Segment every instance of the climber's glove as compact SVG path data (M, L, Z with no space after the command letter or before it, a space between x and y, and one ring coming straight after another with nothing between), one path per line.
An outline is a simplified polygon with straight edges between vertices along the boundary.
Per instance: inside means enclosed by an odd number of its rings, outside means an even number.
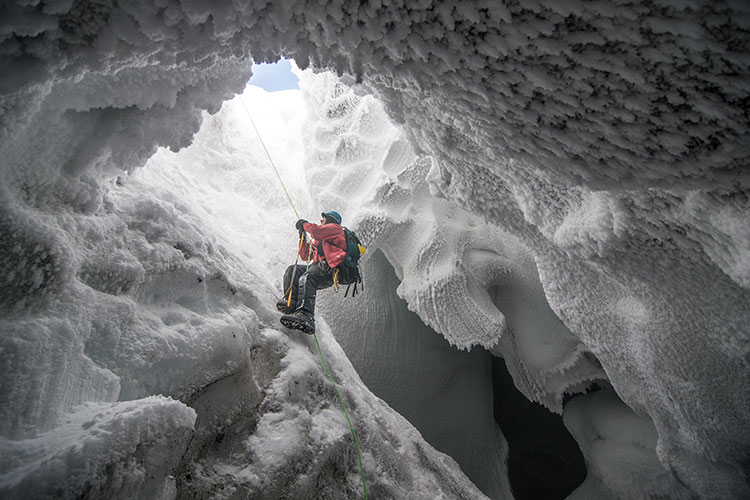
M299 232L300 238L302 238L306 237L306 233L303 227L304 224L309 222L303 219L299 219L296 223L295 226Z

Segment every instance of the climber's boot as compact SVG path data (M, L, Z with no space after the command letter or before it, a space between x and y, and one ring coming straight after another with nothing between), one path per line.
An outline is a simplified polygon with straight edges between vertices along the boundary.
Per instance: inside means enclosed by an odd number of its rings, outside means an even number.
M315 333L315 323L313 314L299 308L298 310L290 314L284 314L280 319L281 324L288 328L300 330L307 334L312 335Z

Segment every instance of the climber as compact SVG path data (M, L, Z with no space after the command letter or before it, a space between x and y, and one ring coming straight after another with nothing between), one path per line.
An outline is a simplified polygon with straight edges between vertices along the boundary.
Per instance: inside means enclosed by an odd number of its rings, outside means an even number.
M279 321L288 328L301 330L310 335L315 333L314 313L317 290L328 288L334 284L333 270L346 258L347 241L341 224L342 218L337 211L322 212L320 225L301 219L294 225L300 233L301 244L299 254L306 261L313 260L311 265L290 265L283 276L284 297L277 302L277 309L284 314ZM312 241L307 243L307 232L312 236Z

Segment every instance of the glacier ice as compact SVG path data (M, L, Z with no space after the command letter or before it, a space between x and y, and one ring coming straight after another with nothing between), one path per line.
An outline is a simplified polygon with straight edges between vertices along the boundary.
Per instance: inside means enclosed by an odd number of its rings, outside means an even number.
M142 400L114 403L86 403L66 415L55 429L26 440L3 440L0 444L3 450L3 471L0 487L4 498L14 499L33 498L74 498L83 495L89 498L172 498L176 480L170 474L180 460L192 435L196 412L184 404L167 398L152 396ZM20 473L11 466L23 463Z
M687 487L661 468L656 453L656 430L648 418L640 417L631 410L611 391L601 391L586 397L575 397L565 408L564 421L578 442L585 457L588 468L587 480L568 498L581 499L594 497L607 498L614 491L618 492L617 498L630 498L634 499L660 497L689 499L694 497ZM653 473L661 469L661 474Z
M273 309L276 282L295 246L295 234L257 233L254 229L268 223L271 206L290 211L281 190L267 189L275 174L268 168L244 108L267 118L261 132L273 131L268 145L273 152L301 148L294 140L277 139L279 130L301 128L299 94L275 96L250 88L242 100L234 99L217 117L208 117L193 146L178 155L160 150L142 170L109 181L96 214L69 212L47 214L47 223L66 227L70 239L82 244L64 247L75 255L76 269L65 293L28 312L16 303L3 318L3 364L4 430L1 492L7 498L105 497L112 498L265 498L309 495L328 498L350 498L362 493L354 445L333 388L324 371L312 339L281 333ZM432 449L412 425L367 391L321 320L318 336L356 428L362 451L367 485L372 494L394 498L484 498L452 459ZM292 154L277 162L302 210L307 203L301 180L295 180L301 163ZM58 478L70 475L63 485Z
M408 310L405 301L396 295L398 279L381 251L375 251L363 267L366 282L365 291L350 299L338 294L322 294L319 309L330 324L334 334L369 388L417 427L427 441L456 460L468 477L491 498L510 498L510 491L505 469L507 446L493 415L492 400L491 354L478 348L466 353L452 348L445 339L421 322L418 316ZM377 304L371 304L373 296L378 297Z
M750 351L747 105L750 10L743 2L665 1L643 3L551 2L366 2L355 9L342 2L218 2L165 0L152 2L18 2L0 5L0 281L0 384L3 448L48 446L42 456L69 456L71 468L86 463L63 447L64 419L93 407L133 409L132 418L158 411L175 415L175 427L153 431L184 435L190 411L177 401L226 401L224 383L202 392L220 379L270 387L291 344L269 340L275 274L290 258L279 249L293 248L294 235L253 230L293 218L284 198L269 194L272 173L246 169L266 161L251 136L234 133L245 121L237 101L216 117L224 102L243 89L252 71L251 62L293 57L301 67L335 70L344 81L309 80L332 91L308 89L309 111L327 113L307 121L305 141L285 143L283 115L271 130L281 136L273 157L289 159L290 186L302 212L316 212L320 203L334 204L384 255L399 281L397 293L425 324L461 349L489 349L502 356L523 394L559 413L566 397L604 379L619 399L610 405L597 395L580 415L575 427L607 429L607 418L627 419L649 466L613 476L596 453L588 453L590 477L577 494L627 496L627 486L637 480L647 494L681 497L674 480L699 498L740 498L748 496ZM411 444L399 464L421 463L434 497L456 495L445 476L476 494L451 461L430 451L400 419L397 427ZM183 482L139 483L136 458L120 493L180 495ZM191 176L169 168L172 153L195 140L203 122L212 147L189 149L177 161L192 162ZM9 488L35 459L20 452L3 462L3 488ZM255 395L208 418L232 422ZM407 475L381 484L396 496L407 493ZM202 425L198 414L193 432L209 441L215 424ZM277 362L253 367L260 349ZM363 395L359 404L388 413L380 404ZM200 476L205 490L218 476ZM238 420L238 436L253 426ZM229 204L243 194L254 203ZM383 451L375 463L397 459ZM54 469L36 469L41 478ZM305 162L304 173L290 166Z

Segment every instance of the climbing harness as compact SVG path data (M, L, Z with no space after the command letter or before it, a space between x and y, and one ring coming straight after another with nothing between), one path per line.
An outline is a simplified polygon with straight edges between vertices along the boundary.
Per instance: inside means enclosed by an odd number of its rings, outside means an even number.
M324 356L318 340L317 335L313 333L319 354L326 372L333 386L341 407L344 413L356 446L362 483L363 487L364 499L368 499L365 477L359 443L352 423L345 406L335 381ZM300 218L289 194L277 169L266 147L241 94L240 100L244 108L269 161L275 172L281 186L287 197L298 220ZM304 234L301 234L299 247L292 276L292 283L293 283L300 251L304 240ZM291 284L288 292L287 306L291 305ZM338 269L335 269L334 278L334 282L338 287Z

